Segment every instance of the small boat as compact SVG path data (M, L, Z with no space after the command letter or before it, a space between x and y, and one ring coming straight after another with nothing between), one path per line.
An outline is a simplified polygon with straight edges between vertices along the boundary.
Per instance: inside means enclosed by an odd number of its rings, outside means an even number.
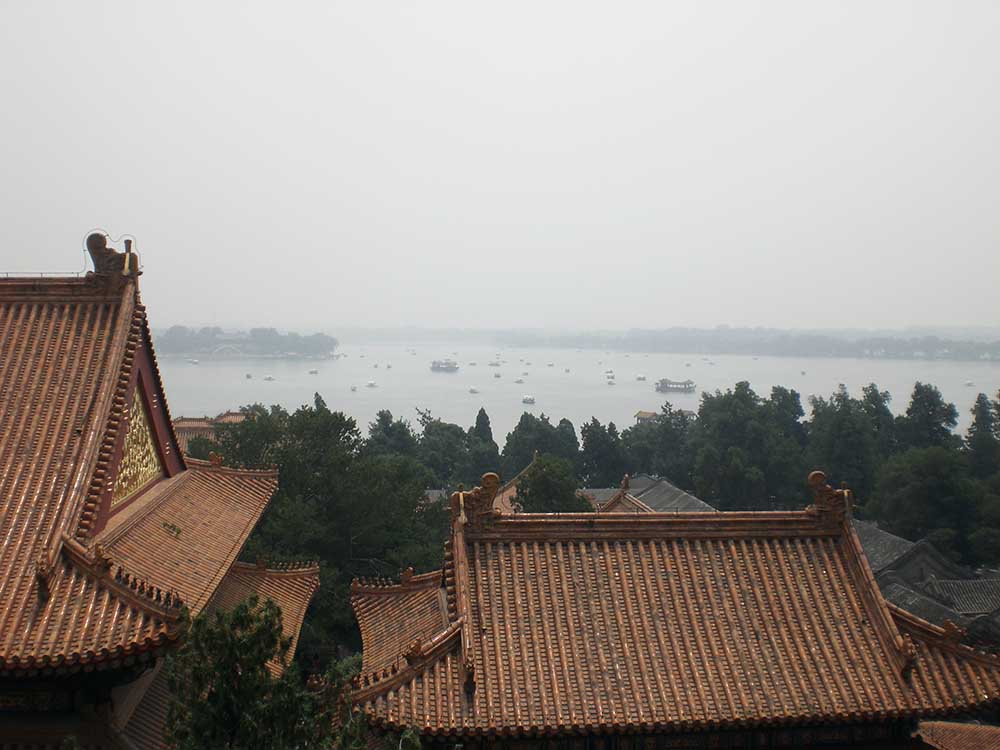
M360 358L364 359L366 355L361 353Z
M529 373L528 371L523 371L522 374L522 376L526 376L530 374Z
M375 363L373 366L373 368L378 369L379 366L378 363Z
M643 374L640 374L636 376L636 380L639 381L646 381L647 377Z
M445 359L443 360L434 360L431 364L431 370L435 372L447 372L451 373L459 371L459 366L456 361L449 359Z
M474 361L469 363L469 366L477 366L477 363Z
M199 364L199 360L198 359L190 358L192 359L188 359L188 362L192 364L197 365Z
M690 368L691 367L691 363L689 362L685 364L685 368L686 367Z
M523 384L524 382L525 381L521 378L517 378L514 382L517 384Z
M522 404L535 404L535 398L530 395L526 395L522 397Z
M245 376L245 378L249 380L250 379L253 377L251 373L246 373Z
M533 362L527 361L525 363L526 366L531 366Z
M501 377L501 373L497 372L498 373L494 373L493 377L495 378L499 378Z
M501 362L497 361L492 361L488 363L489 368L490 367L499 367Z
M547 362L547 367L551 368L554 367L554 363L553 362L549 362L548 364Z
M616 381L614 379L610 379L608 380L607 381L607 385L612 386L616 385Z
M392 369L392 367L391 363L387 363L386 365L386 369Z
M469 393L474 395L479 393L478 389L474 387L469 388Z
M803 376L807 375L805 370L801 370L800 373Z
M269 375L268 375L264 377L264 380L268 382L272 382L276 379L273 376Z
M316 375L319 373L319 369L313 368L308 371L308 374L312 375Z
M967 387L971 387L975 385L974 384L973 381L969 380L968 380L963 384Z
M565 373L569 373L570 372L570 368L565 368L564 371Z
M607 369L606 371L605 369L605 374L612 374L614 373L613 369Z
M356 392L357 390L357 386L355 385L351 385L350 388L351 392Z
M376 382L374 381L369 381L365 384L367 388L376 388L377 386Z

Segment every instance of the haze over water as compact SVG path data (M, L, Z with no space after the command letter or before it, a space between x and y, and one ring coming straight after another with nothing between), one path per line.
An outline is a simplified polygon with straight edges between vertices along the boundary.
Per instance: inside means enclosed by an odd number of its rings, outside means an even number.
M667 399L677 408L697 411L702 391L724 390L745 379L763 397L777 384L798 390L808 416L810 394L827 397L843 382L855 396L871 381L891 393L894 412L905 411L915 380L933 384L959 409L958 431L964 433L971 419L969 413L978 392L995 396L1000 386L1000 362L921 361L712 355L709 363L699 354L634 353L544 348L503 348L465 343L416 345L412 355L404 343L348 344L337 349L347 357L324 361L268 359L202 360L196 366L183 357L159 357L173 417L212 415L250 403L279 404L290 410L311 401L317 391L331 408L355 417L363 433L381 408L416 425L418 408L429 409L435 417L467 427L473 424L479 407L484 407L490 416L495 438L500 446L523 412L548 415L554 423L565 416L577 427L594 416L604 423L612 421L621 429L631 426L637 410L658 411ZM657 394L654 383L663 377L679 380L690 378L698 385L695 393ZM458 373L431 372L430 361L451 357L461 365ZM606 385L606 369L614 369L616 386ZM535 396L535 405L522 404L523 395ZM507 360L500 368L487 366L493 360ZM635 380L640 373L648 378L644 382Z

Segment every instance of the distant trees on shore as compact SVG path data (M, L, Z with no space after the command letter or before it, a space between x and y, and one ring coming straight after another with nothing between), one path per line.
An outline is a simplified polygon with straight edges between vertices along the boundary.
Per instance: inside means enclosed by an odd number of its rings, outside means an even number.
M290 356L323 357L333 354L338 344L337 339L321 332L304 336L294 332L282 333L273 328L253 328L246 332L227 332L218 327L189 328L182 326L173 326L157 336L157 349L160 353L169 354L229 357L248 356Z

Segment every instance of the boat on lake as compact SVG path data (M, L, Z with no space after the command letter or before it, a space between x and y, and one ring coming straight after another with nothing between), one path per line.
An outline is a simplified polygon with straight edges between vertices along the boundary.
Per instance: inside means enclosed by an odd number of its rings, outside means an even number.
M449 372L451 373L459 371L459 364L454 360L449 358L449 359L431 361L431 370L435 372Z
M474 387L469 388L469 393L474 395L479 393L478 389Z
M535 404L535 398L530 395L526 395L522 397L522 403L532 405L530 404Z
M494 373L493 377L495 378L499 378L501 377L501 373L497 372L498 373Z
M246 373L245 376L245 378L249 380L250 379L253 377L251 373Z
M523 378L517 378L514 382L517 384L523 384L524 382Z
M376 388L377 386L376 382L374 381L369 381L365 384L367 388Z
M677 392L687 393L694 392L696 388L695 382L689 379L681 381L674 381L667 378L663 378L656 383L655 390L662 393Z
M647 377L643 374L640 374L636 376L636 380L639 381L646 381Z
M350 388L351 392L356 392L357 390L357 386L355 385L351 385Z
M319 369L313 368L308 371L308 374L312 375L316 375L319 373Z

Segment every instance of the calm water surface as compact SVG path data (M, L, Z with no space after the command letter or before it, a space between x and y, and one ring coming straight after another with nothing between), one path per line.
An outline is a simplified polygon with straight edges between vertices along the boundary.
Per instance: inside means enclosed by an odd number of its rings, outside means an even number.
M754 357L739 355L714 355L706 362L701 355L631 353L564 349L504 349L466 344L416 346L414 355L403 344L345 345L338 350L346 357L322 362L275 360L202 360L197 366L183 358L159 357L173 417L211 415L250 403L279 404L290 409L311 401L317 391L331 408L355 417L363 431L381 408L416 423L416 408L430 409L436 417L465 426L473 424L479 407L487 409L499 445L524 411L551 416L553 423L566 416L578 427L594 415L602 422L614 421L621 429L633 424L636 410L658 411L667 398L678 408L697 410L702 390L726 389L746 379L759 394L766 395L775 384L798 390L807 413L810 394L827 396L842 382L856 395L871 381L892 394L894 411L904 411L915 380L933 383L960 409L960 430L965 431L976 394L983 391L994 397L1000 387L1000 362L877 361L856 359ZM691 394L657 394L653 384L663 378L695 380L698 390ZM430 361L450 357L461 365L458 373L431 372ZM616 386L607 385L604 372L613 369ZM523 395L535 396L535 405L522 405ZM499 368L488 366L488 362L505 361Z

